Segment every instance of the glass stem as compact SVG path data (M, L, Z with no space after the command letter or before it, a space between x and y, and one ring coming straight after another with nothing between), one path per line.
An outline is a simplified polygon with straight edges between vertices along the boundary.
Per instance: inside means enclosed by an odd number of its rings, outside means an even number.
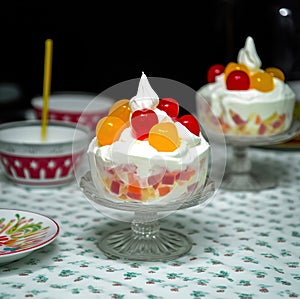
M152 238L157 236L159 232L160 228L160 225L158 220L157 213L136 212L135 215L134 220L133 220L131 225L131 229L135 237L140 238Z
M241 174L245 173L249 173L251 169L251 161L248 157L247 152L247 147L241 146L233 146L232 149L233 152L231 164L231 170L232 172Z

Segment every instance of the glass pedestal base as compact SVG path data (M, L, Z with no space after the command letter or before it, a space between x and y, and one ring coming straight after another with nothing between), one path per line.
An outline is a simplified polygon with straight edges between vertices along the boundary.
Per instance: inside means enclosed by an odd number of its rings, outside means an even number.
M267 146L280 143L285 142L299 135L300 131L300 122L294 119L289 129L279 134L263 136L233 136L229 135L225 136L227 144L231 145L232 149L232 155L226 170L225 169L225 174L220 187L224 189L235 191L258 191L276 187L278 183L276 178L268 171L267 167L258 167L258 165L254 166L248 154L248 150L250 146Z
M128 228L110 233L100 240L98 244L99 248L108 256L114 258L120 258L125 260L144 261L163 261L172 260L182 256L189 252L192 247L192 243L190 239L182 234L168 229L156 229L155 231L144 233L136 233L133 228ZM145 223L141 223L139 228L143 230ZM154 226L159 224L157 222Z
M266 189L273 188L277 186L277 179L272 176L267 169L258 166L257 164L254 168L252 162L248 155L248 147L244 146L232 146L232 158L229 165L227 167L223 180L221 184L221 188L234 191L258 191Z
M238 191L259 191L265 189L273 188L277 186L277 181L274 177L263 175L252 171L248 173L238 173L230 172L225 175L223 180L221 184L221 188L229 190Z

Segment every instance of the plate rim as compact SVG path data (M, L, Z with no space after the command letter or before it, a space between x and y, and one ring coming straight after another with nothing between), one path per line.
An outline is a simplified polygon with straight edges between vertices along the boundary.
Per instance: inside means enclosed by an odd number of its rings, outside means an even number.
M19 255L27 253L31 253L30 252L41 248L51 243L58 235L60 231L60 227L57 221L56 221L51 217L41 213L23 209L0 208L0 212L3 211L7 211L19 213L26 213L34 216L35 215L48 219L54 226L52 227L56 229L53 235L42 242L41 242L30 247L25 249L20 249L15 251L11 251L4 254L0 254L0 261L2 260L1 259L10 257L14 255Z

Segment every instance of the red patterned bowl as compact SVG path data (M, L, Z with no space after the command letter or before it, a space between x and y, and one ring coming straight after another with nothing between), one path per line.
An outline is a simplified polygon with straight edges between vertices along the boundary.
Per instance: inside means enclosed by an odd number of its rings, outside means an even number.
M41 122L38 120L29 120L27 121L20 121L4 123L0 125L0 161L4 175L13 182L22 185L34 187L57 186L69 183L74 179L74 168L79 167L81 161L85 154L87 145L89 140L89 131L86 127L73 124L56 121L49 121L47 127L46 141L42 141L41 136Z
M83 93L69 93L57 93L50 95L49 99L48 108L48 118L51 120L55 120L74 123L79 123L88 127L92 131L94 131L98 120L107 114L113 102L109 97L105 97L102 95L97 96L93 94ZM43 96L37 96L31 100L31 104L34 109L37 119L41 119L43 103ZM84 117L81 117L82 112L84 112Z

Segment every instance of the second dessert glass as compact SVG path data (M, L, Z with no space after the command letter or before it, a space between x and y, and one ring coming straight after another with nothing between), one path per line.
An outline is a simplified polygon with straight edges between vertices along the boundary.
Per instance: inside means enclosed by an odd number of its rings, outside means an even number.
M80 188L91 204L99 211L105 215L123 223L130 223L117 230L108 232L98 243L99 248L109 257L140 261L162 261L175 259L188 253L192 247L192 240L184 234L173 229L160 227L160 219L164 218L177 211L192 207L199 208L204 208L214 197L221 183L225 169L226 157L226 144L223 135L213 136L206 132L205 124L201 123L201 118L199 121L203 135L210 145L210 151L207 174L204 186L200 190L169 199L168 201L127 201L114 198L107 193L101 193L95 186L91 175L91 171L87 155L85 159L76 172L76 177ZM176 81L163 78L151 77L148 79L160 98L167 97L177 98L180 105L185 101L193 102L196 92L189 87ZM127 98L131 98L135 94L140 79L133 79L118 84L104 91L103 95L108 96L116 100Z
M300 121L293 119L291 126L283 132L272 135L262 135L258 136L244 135L234 135L224 134L226 144L230 146L231 150L231 154L227 164L227 165L223 179L220 188L235 191L258 191L270 188L276 187L278 182L276 178L257 165L255 167L253 162L249 155L249 150L251 146L268 146L285 142L292 139L300 133ZM197 92L196 98L198 106L198 112L204 123L206 123L207 130L213 135L219 135L222 130L220 124L215 116L211 112L210 106L206 100Z

